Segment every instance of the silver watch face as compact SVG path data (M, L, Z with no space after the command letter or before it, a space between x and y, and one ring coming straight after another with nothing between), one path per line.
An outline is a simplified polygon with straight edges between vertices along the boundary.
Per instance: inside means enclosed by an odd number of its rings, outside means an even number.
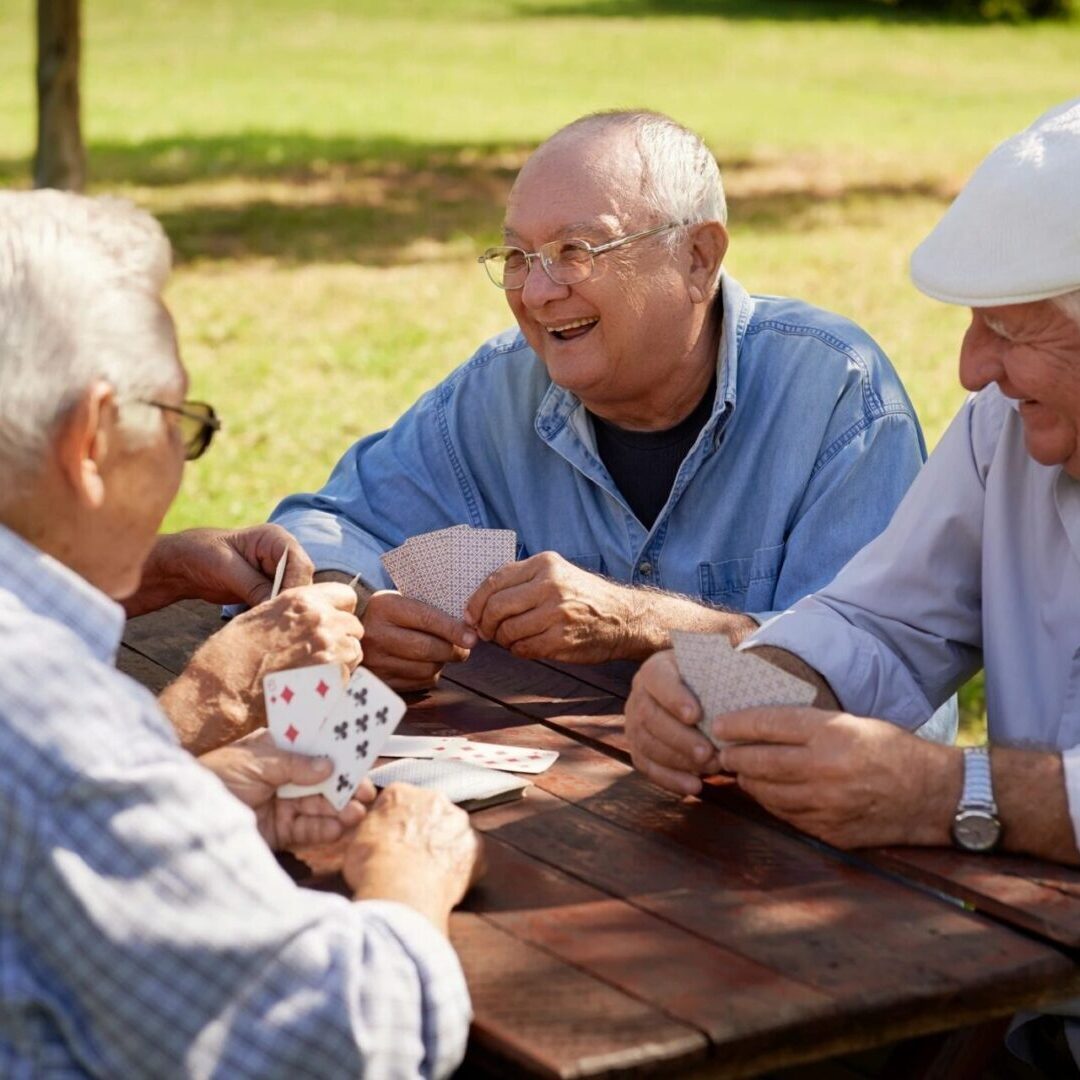
M979 852L989 851L995 847L1001 835L1001 825L997 818L984 810L970 809L959 812L955 817L953 825L953 836L958 845L968 851Z

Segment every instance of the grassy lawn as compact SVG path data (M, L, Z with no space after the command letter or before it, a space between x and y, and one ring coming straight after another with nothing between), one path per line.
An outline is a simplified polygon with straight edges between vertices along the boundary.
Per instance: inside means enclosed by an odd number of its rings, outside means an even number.
M287 492L318 486L349 441L383 426L510 316L472 258L497 236L504 194L527 151L559 125L588 110L640 104L667 111L704 133L726 170L733 239L728 265L752 291L795 294L850 315L878 337L904 376L932 446L962 399L953 366L963 313L922 299L906 282L906 259L983 153L1053 103L1076 95L1080 21L1018 28L910 21L879 4L806 0L293 0L86 0L84 112L94 190L124 193L158 214L174 242L178 263L169 294L196 395L215 402L227 426L211 455L190 469L168 526L257 521ZM0 185L27 185L34 130L32 0L4 0L0 14Z

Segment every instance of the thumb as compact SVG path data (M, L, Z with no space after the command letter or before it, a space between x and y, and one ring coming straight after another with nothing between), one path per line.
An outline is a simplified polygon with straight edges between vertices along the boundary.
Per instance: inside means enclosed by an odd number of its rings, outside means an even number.
M328 778L333 771L333 761L327 757L313 757L282 751L277 752L262 759L261 766L264 780L275 788L290 783L305 785L316 784Z

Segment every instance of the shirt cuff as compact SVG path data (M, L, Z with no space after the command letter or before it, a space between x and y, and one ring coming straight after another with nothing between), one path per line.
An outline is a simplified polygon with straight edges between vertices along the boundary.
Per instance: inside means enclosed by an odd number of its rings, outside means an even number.
M1077 847L1080 849L1080 745L1061 752L1065 783L1068 808Z

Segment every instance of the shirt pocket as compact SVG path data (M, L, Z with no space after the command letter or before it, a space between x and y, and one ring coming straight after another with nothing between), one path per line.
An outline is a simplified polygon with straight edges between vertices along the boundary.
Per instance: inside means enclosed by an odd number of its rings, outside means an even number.
M769 611L773 609L776 583L782 566L785 544L756 549L750 556L699 564L699 583L701 598L706 602L746 612Z

